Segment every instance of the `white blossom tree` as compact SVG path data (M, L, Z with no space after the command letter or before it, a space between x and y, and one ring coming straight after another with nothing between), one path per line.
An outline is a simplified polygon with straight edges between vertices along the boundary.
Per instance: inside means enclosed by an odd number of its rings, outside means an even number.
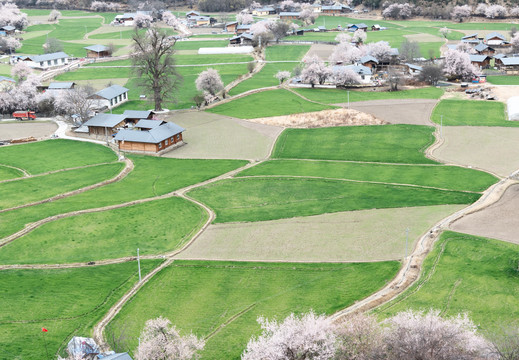
M162 13L162 19L166 25L173 27L175 29L178 27L179 23L179 21L177 17L170 11L166 11Z
M144 14L136 14L134 18L134 26L138 28L149 28L151 25L153 21L153 19L150 15Z
M20 61L15 64L11 70L11 76L19 82L22 82L26 80L29 75L33 73L33 70L24 61Z
M380 41L378 42L370 43L363 45L361 49L364 56L365 55L370 55L374 57L380 61L388 61L391 56L391 47L387 41Z
M236 16L236 20L241 24L249 24L253 23L254 19L253 19L252 15L245 13L240 13Z
M13 26L20 30L24 29L28 25L28 21L27 14L21 12L15 3L11 2L7 2L3 3L0 3L0 26L4 26L9 25Z
M334 83L338 86L347 86L361 83L361 78L359 74L358 74L353 70L348 68L342 67L341 66L333 75L333 79Z
M197 353L204 348L205 344L203 340L198 338L192 334L182 337L176 328L167 318L158 317L160 318L148 320L140 336L141 341L137 351L137 360L185 360L198 359L200 355Z
M249 4L249 9L252 10L257 9L262 7L262 5L258 2L256 1L252 1L250 5Z
M446 27L442 27L441 29L440 27L439 33L445 38L447 38L451 32L451 30Z
M8 36L3 36L5 37L0 37L0 50L4 52L5 53L12 53L16 50L22 47L22 45L20 41L14 37Z
M100 12L101 11L117 11L121 9L121 5L117 3L111 2L97 1L93 1L90 6L90 9L94 11Z
M345 64L353 63L357 61L362 57L362 53L360 49L348 42L342 42L335 46L329 60L332 63L338 64L347 63Z
M223 90L224 86L223 82L217 70L210 68L199 74L198 78L196 79L195 83L197 90L201 91L205 91L214 96L220 91Z
M336 325L334 330L337 340L337 344L336 359L366 360L377 359L383 359L384 343L383 338L384 332L374 316L367 315L360 313L350 316L341 323Z
M36 108L37 94L37 86L41 85L39 76L33 74L29 74L26 79L17 83L16 86L11 87L0 93L0 112L5 113L9 113L15 110L21 110L34 109Z
M283 11L296 11L300 9L301 8L301 4L298 3L293 1L294 0L285 0L280 3L280 9Z
M457 51L470 54L471 53L474 51L471 45L467 43L463 42L461 42L455 46Z
M317 315L312 312L304 315L298 316L291 314L281 322L274 320L269 320L261 317L257 319L260 324L263 331L261 335L250 340L241 358L243 360L327 360L333 358L335 351L335 335L331 330L332 326L330 320L323 315Z
M303 60L305 64L305 68L301 71L301 79L304 83L308 83L312 85L312 89L316 84L323 84L327 79L331 77L332 73L331 69L325 65L324 61L314 54L310 56L306 56Z
M470 60L469 54L458 51L456 50L450 49L445 53L444 66L444 71L446 75L453 78L457 78L466 79L478 74L480 73L473 65Z
M281 85L284 81L285 81L291 77L291 75L290 71L279 71L273 76L278 79Z
M367 38L367 36L366 32L360 29L357 29L353 34L352 39L351 41L357 44L359 44L364 43Z
M485 11L485 17L493 19L496 18L503 18L507 16L507 11L505 7L501 5L495 4L488 6Z
M439 310L431 310L425 313L420 311L407 310L392 317L387 320L388 329L384 341L386 345L387 359L412 360L416 359L429 360L468 360L482 357L489 350L489 344L480 336L476 334L477 326L465 315L459 315L453 318L446 319L439 316Z
M339 42L340 43L350 43L352 39L351 35L347 33L343 32L341 32L335 37L335 41Z
M454 20L461 22L466 18L470 17L472 12L472 8L468 5L462 5L460 6L456 6L452 9L451 16Z
M414 7L408 3L398 4L400 3L393 3L388 6L383 10L382 14L384 18L406 19L411 17L413 13Z
M509 15L512 17L519 17L519 6L518 6L511 8L509 11Z
M300 19L307 25L315 23L317 16L313 8L310 4L304 4L301 9L299 16Z
M484 3L479 3L476 7L473 14L481 16L485 16L486 11L488 7L488 5Z
M62 14L61 13L61 12L55 9L50 12L48 19L49 22L53 22L57 21Z

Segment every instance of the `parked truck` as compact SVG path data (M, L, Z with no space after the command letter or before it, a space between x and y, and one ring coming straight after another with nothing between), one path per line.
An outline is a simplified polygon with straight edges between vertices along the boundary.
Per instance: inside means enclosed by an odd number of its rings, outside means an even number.
M24 120L36 119L36 116L34 111L15 111L12 115L15 119Z

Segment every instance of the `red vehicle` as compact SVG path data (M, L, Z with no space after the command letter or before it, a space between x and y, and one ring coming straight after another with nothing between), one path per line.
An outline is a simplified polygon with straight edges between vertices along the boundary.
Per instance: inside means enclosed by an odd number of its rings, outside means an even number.
M36 119L36 116L34 111L16 111L11 115L16 119L25 120Z

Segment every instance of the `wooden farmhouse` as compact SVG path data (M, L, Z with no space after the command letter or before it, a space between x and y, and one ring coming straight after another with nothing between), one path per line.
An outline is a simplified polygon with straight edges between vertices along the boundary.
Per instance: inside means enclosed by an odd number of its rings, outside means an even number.
M492 32L486 36L484 41L486 45L493 46L500 46L507 45L508 43L503 35L497 32Z
M50 93L57 94L64 91L68 91L74 89L74 88L76 84L73 82L51 82L45 91Z
M492 55L496 52L494 48L490 47L482 42L474 47L474 50L480 55L487 55L491 56Z
M279 15L280 20L294 20L299 18L300 14L299 12L281 12Z
M367 55L360 58L359 63L364 66L369 68L373 71L374 73L379 63L379 61L374 57L370 55Z
M247 24L241 24L236 27L236 34L239 35L250 31L251 25Z
M225 24L225 30L226 32L230 32L234 33L236 30L237 25L238 27L238 22L236 21L232 21L234 22L229 22Z
M360 30L367 31L368 26L367 25L363 23L358 23L360 24L348 24L347 29L349 31L353 32L360 29Z
M195 16L200 16L200 13L196 11L192 11L194 10L190 11L186 13L186 17L189 18Z
M120 130L115 137L119 150L125 151L159 153L183 141L182 134L185 129L173 123L156 120L140 120L135 126L134 130L126 129Z
M210 25L210 17L208 16L192 16L188 18L188 24L191 26L205 26Z
M371 30L374 31L379 31L381 30L381 26L377 24L373 24L375 25L372 25Z
M139 121L144 119L149 120L153 120L155 117L155 112L151 111L128 110L127 110L126 109L122 115L124 116L124 117L127 124L131 123L135 124Z
M276 12L275 9L271 7L264 7L256 9L255 8L252 12L252 15L257 16L264 16L277 13Z
M70 57L66 53L62 52L57 52L53 53L41 55L37 55L25 56L19 57L20 60L26 62L27 65L32 68L45 70L46 69L67 65Z
M506 71L509 74L519 74L519 57L513 57L507 58L509 57L500 58L501 64L502 62L501 69Z
M479 68L485 68L489 66L490 64L490 57L487 55L476 55L472 54L470 55L469 55L471 63L475 66Z
M98 58L109 57L112 55L111 48L107 46L98 44L96 45L88 46L83 48L87 51L87 58Z
M117 132L126 125L126 123L124 115L108 114L101 113L93 117L83 124L88 127L88 131L89 135L110 137Z
M16 30L15 26L7 25L6 26L0 27L0 31L2 31L6 34L4 35L14 35Z
M128 101L128 93L129 89L119 85L113 85L97 92L89 97L89 99L97 100L97 108L100 109L105 108L111 109L127 101Z
M322 6L321 11L323 14L328 15L332 15L341 14L342 12L342 6Z

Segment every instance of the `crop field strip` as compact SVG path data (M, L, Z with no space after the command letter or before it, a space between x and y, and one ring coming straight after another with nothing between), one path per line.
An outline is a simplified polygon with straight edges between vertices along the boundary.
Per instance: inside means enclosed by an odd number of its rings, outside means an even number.
M146 320L160 315L175 319L176 324L182 331L191 331L200 336L204 337L219 329L208 341L203 353L203 359L231 359L238 358L251 335L259 332L259 325L255 322L258 315L281 318L292 312L303 312L312 309L319 313L323 312L329 314L369 294L394 276L399 267L398 262L391 262L356 264L303 264L281 263L213 262L183 261L178 260L155 276L153 281L146 284L120 312L110 326L117 334L125 327L132 338L137 335ZM240 315L231 322L220 328L224 324L236 315ZM136 346L136 340L131 342L130 349Z
M5 181L11 180L18 179L22 178L24 175L24 173L18 169L3 165L0 165L0 182Z
M500 102L491 102L472 100L442 100L435 108L432 115L431 120L437 124L441 123L445 126L488 126L511 127L515 127L519 126L518 121L508 121L505 116L505 104Z

